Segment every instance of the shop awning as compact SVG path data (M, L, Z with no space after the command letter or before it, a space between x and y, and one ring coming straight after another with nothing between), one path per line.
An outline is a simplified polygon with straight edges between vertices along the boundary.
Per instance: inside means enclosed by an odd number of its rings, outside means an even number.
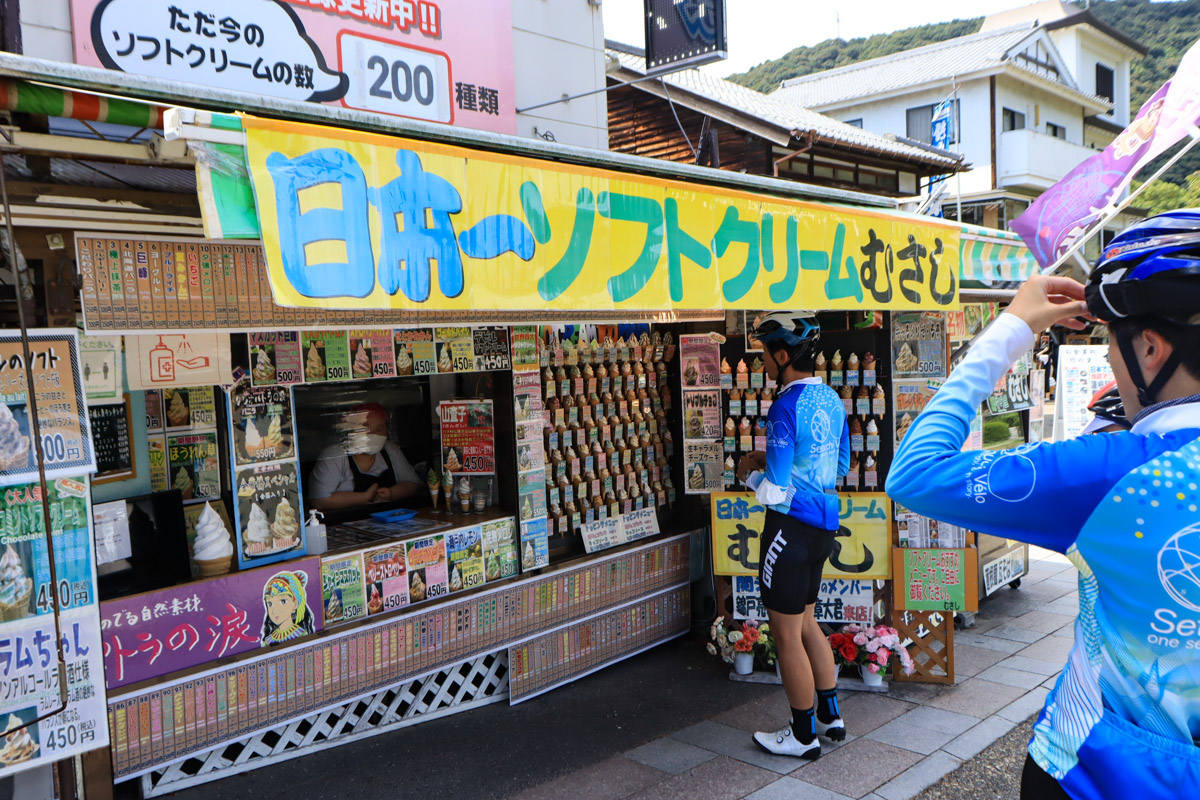
M1021 282L1037 272L1039 267L1032 254L1016 233L968 225L962 225L960 275L964 283L989 288L1006 288L1010 285Z

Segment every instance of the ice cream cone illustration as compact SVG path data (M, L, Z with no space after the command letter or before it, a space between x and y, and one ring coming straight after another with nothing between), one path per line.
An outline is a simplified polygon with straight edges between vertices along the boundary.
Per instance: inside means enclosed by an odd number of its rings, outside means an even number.
M21 619L30 615L30 601L33 595L31 577L27 575L21 559L16 549L9 544L0 558L0 621L12 621Z
M22 432L18 423L8 406L0 403L0 470L8 470L24 467L28 462L28 457L30 446L30 439Z
M184 426L189 422L190 412L182 392L174 391L170 402L167 409L167 414L168 420L171 426L176 427Z
M321 353L318 349L315 342L311 342L307 355L305 370L305 375L307 379L317 381L324 380L326 376L326 370L324 361Z
M270 383L275 379L276 369L267 351L266 347L260 347L257 353L256 361L253 373L256 383Z
M372 363L371 358L366 349L363 342L360 339L356 349L352 367L352 372L355 377L370 377L372 374Z

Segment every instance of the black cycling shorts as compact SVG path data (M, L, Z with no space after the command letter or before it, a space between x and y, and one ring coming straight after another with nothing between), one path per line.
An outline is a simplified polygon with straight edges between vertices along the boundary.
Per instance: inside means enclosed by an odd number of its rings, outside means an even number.
M769 610L785 614L799 614L818 600L823 568L832 551L836 532L813 527L774 510L767 510L763 534L760 540L759 578L762 603Z

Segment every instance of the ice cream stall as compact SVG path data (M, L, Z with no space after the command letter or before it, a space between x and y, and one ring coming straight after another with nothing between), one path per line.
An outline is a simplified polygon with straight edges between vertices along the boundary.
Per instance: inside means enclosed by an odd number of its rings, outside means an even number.
M168 139L194 157L204 231L80 224L60 243L79 273L44 311L80 355L75 439L80 456L47 476L92 550L70 553L96 575L66 577L96 639L75 641L70 614L57 621L77 662L73 686L95 706L74 730L89 788L135 781L145 796L159 795L377 732L497 702L520 703L690 630L693 618L712 618L693 589L710 571L739 579L757 558L752 512L727 474L728 459L757 446L773 395L747 331L763 308L822 309L824 368L854 414L855 468L847 480L838 579L876 593L892 574L898 512L880 491L895 442L948 363L946 315L960 306L979 231L891 210L884 199L856 196L859 206L821 203L796 184L562 148L538 155L527 142L460 132L456 141L383 132L364 114L338 128L180 108L156 109ZM36 554L18 549L0 565L0 604L29 602L50 579L31 575ZM0 443L30 435L28 416L14 398L0 421ZM1012 242L999 241L985 281L1017 278ZM22 227L16 239L32 252L45 237ZM729 598L753 603L753 588L730 583ZM29 487L40 479L27 468L9 482ZM915 607L913 630L938 624ZM23 521L16 532L29 540L37 526ZM13 728L17 756L29 747ZM34 491L7 495L32 504Z

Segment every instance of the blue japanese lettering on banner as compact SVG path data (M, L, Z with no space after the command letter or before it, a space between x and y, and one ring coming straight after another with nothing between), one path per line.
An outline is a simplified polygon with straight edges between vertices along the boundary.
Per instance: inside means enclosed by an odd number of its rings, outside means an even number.
M526 263L555 240L569 237L564 251L536 282L539 296L548 302L559 298L579 280L589 259L597 215L611 221L613 238L639 243L631 263L614 264L604 287L614 304L627 302L646 289L665 259L671 303L684 301L684 261L706 271L726 257L734 265L718 283L723 302L733 305L746 299L765 273L776 273L776 228L783 227L786 267L767 289L772 303L795 300L803 271L823 272L826 299L862 303L868 291L875 306L892 303L897 286L904 299L917 305L931 298L939 307L955 302L957 276L939 265L944 249L942 238L922 241L913 233L899 249L881 238L874 225L866 226L866 242L847 243L847 224L837 223L829 251L802 248L798 217L763 213L759 219L745 218L746 209L727 205L714 233L683 230L680 200L578 188L569 234L566 226L552 226L537 184L525 180L518 191L525 220L510 214L490 214L459 234L454 219L464 212L464 197L451 181L425 170L420 153L403 148L394 152L400 175L379 188L369 186L362 166L350 152L330 146L289 158L276 151L266 156L265 165L273 185L283 272L296 291L307 298L366 297L378 289L422 304L432 297L432 262L436 262L438 290L446 298L459 297L466 288L464 257L490 261L510 252ZM308 190L340 194L340 201L329 199L321 206L301 200ZM379 253L372 244L371 207L380 214ZM937 284L948 281L948 289L940 292ZM909 265L897 271L896 260Z

